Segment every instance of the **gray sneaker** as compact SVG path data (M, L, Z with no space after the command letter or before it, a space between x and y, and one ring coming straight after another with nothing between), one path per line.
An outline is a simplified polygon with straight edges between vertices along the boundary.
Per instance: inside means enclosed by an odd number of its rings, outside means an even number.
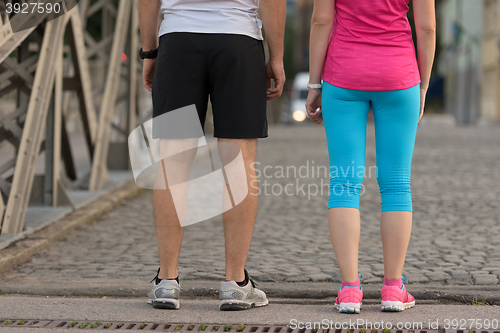
M156 280L156 276L152 281L154 281L154 285L152 290L148 293L148 304L151 304L154 308L163 309L179 309L180 305L179 299L180 297L180 286L176 280L170 280L162 279L157 285Z
M220 299L220 310L225 311L231 311L244 310L256 307L261 307L266 305L269 303L265 293L261 290L256 288L255 282L248 278L248 282L245 286L241 287L234 281L225 281L221 282ZM245 271L246 277L249 274Z

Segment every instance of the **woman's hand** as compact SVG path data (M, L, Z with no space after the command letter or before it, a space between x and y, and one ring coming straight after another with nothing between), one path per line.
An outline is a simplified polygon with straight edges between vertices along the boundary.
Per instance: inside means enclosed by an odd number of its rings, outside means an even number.
M322 124L323 120L321 108L321 90L319 89L309 89L309 93L306 102L306 110L312 122L318 124Z
M421 88L420 91L420 113L418 122L420 122L420 121L422 117L424 112L425 104L427 89L425 88Z

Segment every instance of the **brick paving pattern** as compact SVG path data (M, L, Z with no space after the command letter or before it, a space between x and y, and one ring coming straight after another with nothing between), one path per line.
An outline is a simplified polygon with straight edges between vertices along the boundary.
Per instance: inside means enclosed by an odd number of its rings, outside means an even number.
M413 283L439 283L457 285L491 285L499 283L500 267L500 152L500 127L482 127L472 128L425 124L419 128L412 169L412 187L414 207L414 227L403 274ZM330 242L327 219L327 179L323 170L318 177L316 167L329 165L323 128L312 126L271 127L270 138L259 141L258 153L259 169L275 176L268 178L263 175L259 178L261 191L259 211L247 266L252 276L258 281L340 281L340 275ZM77 232L7 275L5 279L67 279L91 281L107 277L111 279L132 278L148 280L154 277L158 263L150 191L133 200L130 200L92 227ZM224 245L222 219L218 217L207 221L186 227L179 266L181 279L224 279ZM361 198L362 229L361 234L359 268L364 283L381 283L383 275L382 247L379 230L380 198L375 176L365 178L365 191ZM374 129L369 125L366 161L367 167L375 165ZM288 184L288 195L279 191ZM293 168L302 173L294 177ZM281 165L285 173L279 173Z

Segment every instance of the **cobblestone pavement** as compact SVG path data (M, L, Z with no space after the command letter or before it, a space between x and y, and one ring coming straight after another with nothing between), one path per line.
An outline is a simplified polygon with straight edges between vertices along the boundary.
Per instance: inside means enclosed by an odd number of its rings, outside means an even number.
M413 181L414 227L403 274L413 283L438 283L458 285L497 285L500 271L500 127L465 128L448 125L422 124L419 129L412 170ZM261 196L259 211L247 267L257 281L341 281L329 237L327 218L327 187L328 181L323 170L318 178L316 167L329 165L323 128L311 125L289 127L283 126L270 128L270 138L259 141L258 153L259 169L273 175L270 179L261 174L260 180ZM6 279L26 279L91 281L107 277L111 279L134 278L149 280L155 275L158 260L151 204L151 193L147 192L138 198L130 200L92 227L77 232L7 275ZM181 279L224 279L224 246L222 220L218 218L186 227L179 266ZM364 184L366 188L361 200L362 224L359 269L365 283L380 283L383 276L382 248L379 229L380 196L374 174L368 174ZM368 132L367 167L375 164L374 132L371 125ZM302 173L294 177L292 166ZM279 191L287 184L288 195ZM280 166L284 167L284 173L280 174Z

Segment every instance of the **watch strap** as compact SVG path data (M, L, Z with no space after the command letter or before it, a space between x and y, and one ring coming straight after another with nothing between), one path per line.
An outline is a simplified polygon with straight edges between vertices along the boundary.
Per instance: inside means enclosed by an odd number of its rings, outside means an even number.
M320 89L322 88L322 84L321 83L315 84L309 84L308 82L307 86L308 88L313 89Z
M140 58L143 59L153 59L157 57L158 52L158 48L154 50L144 52L142 48L140 50Z

